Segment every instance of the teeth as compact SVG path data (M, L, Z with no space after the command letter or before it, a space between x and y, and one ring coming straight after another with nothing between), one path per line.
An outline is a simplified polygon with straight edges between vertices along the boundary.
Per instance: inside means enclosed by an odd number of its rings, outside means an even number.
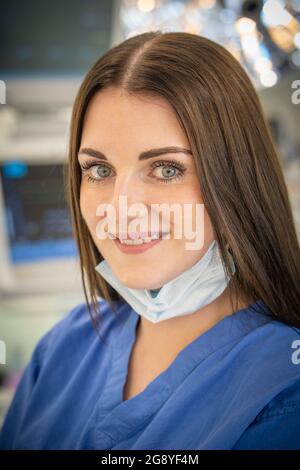
M143 238L135 240L128 239L124 240L118 239L120 240L122 244L133 245L139 245L144 243L148 243L152 241L154 239L159 237L152 237L154 238L146 237L144 238Z

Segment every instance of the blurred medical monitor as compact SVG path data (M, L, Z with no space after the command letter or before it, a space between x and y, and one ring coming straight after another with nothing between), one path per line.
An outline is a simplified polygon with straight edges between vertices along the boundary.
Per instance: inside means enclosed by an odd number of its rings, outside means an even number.
M72 233L69 211L67 206L64 185L64 170L62 162L49 163L34 162L30 163L23 160L9 160L0 162L0 182L1 186L0 207L0 255L1 259L0 288L3 291L22 293L26 292L53 291L72 289L80 284L77 248Z

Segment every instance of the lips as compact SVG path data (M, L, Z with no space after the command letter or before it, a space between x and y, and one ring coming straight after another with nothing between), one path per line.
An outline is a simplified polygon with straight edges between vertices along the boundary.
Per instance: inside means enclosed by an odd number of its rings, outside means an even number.
M113 240L114 242L121 252L128 254L137 254L142 253L150 249L154 246L159 243L161 243L162 239L159 239L153 240L147 243L144 243L136 245L129 245L121 243L121 241L117 238Z
M162 237L170 232L164 232L150 233L142 232L140 233L136 233L124 234L120 233L115 234L109 233L110 237L114 239L124 240L128 239L133 240L137 240L143 238L150 238L154 240L160 239L164 238Z

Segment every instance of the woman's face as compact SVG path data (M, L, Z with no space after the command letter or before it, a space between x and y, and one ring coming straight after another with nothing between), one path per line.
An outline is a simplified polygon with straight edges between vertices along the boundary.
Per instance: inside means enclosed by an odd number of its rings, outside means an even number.
M173 146L190 150L189 142L178 121L171 105L161 97L131 96L123 90L111 87L96 93L90 102L85 115L78 160L82 170L80 194L80 205L83 218L99 251L120 281L128 287L139 289L154 289L159 288L195 264L204 254L215 237L210 220L205 208L200 220L196 216L196 204L203 204L193 157L190 153L167 153L147 159L138 160L139 155L147 150ZM171 208L174 204L181 208L183 217L184 204L188 204L192 211L188 223L193 232L203 230L204 242L199 249L186 249L186 243L192 241L190 237L186 238L186 229L183 224L182 235L175 238L175 227L178 223L178 211L176 218L171 209L168 221L170 235L145 251L135 254L122 252L115 241L110 238L99 237L96 226L107 218L107 212L97 216L97 207L101 204L107 204L115 210L116 218L115 233L119 233L120 216L124 217L119 199L126 197L127 210L125 219L129 228L127 232L143 232L143 225L137 226L135 230L130 230L131 222L147 222L150 234L150 213L154 206L160 222L159 231L165 230L165 213L156 211L161 203ZM146 210L134 217L129 213L130 205L140 202ZM82 149L94 149L105 155L106 159L89 155L89 151ZM172 160L176 165L168 166Z

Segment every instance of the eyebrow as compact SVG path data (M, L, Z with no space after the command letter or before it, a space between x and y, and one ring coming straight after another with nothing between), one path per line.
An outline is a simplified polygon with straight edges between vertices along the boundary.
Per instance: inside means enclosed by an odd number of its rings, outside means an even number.
M138 157L138 160L141 161L156 157L160 155L174 153L183 153L187 154L192 155L192 151L189 149L173 146L169 146L165 147L153 149L141 152ZM81 148L78 153L78 155L88 155L92 157L108 161L107 157L101 151L90 148Z

